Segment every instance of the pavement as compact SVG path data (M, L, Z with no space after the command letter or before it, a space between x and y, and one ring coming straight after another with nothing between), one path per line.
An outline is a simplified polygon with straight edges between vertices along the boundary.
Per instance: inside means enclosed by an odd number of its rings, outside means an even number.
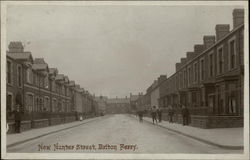
M140 123L136 118L129 115L121 114L102 116L101 118L96 118L92 121L89 121L84 124L80 125L51 134L30 140L7 148L7 153L139 153L154 154L152 153L164 154L168 153L175 154L173 153L192 154L233 154L231 153L242 154L244 150L227 149L221 148L213 145L207 144L197 140L172 131L157 125L152 125L151 122L146 122Z
M244 139L243 132L244 134L244 129L243 127L235 128L224 128L206 129L198 128L190 126L184 126L181 124L174 123L170 123L167 121L162 121L161 123L157 123L156 125L170 130L183 135L200 141L208 144L227 149L243 149L244 143ZM146 121L153 124L151 118L147 117L143 117L144 121ZM131 115L135 118L137 116Z
M7 147L9 147L23 143L29 141L51 134L65 130L79 126L95 120L100 119L100 117L96 117L92 118L86 119L82 121L76 121L68 123L61 124L42 128L32 129L21 133L7 134L7 143L6 141Z
M197 128L189 126L182 126L181 124L171 123L165 121L160 122L162 123L158 123L154 126L164 128L171 131L183 136L211 145L221 148L226 149L242 150L244 142L243 137L243 128L227 128L209 129L205 129ZM101 117L97 117L69 123L43 128L35 129L16 134L7 134L7 147L11 147L30 141L38 139L42 137L62 131L71 129L72 128L78 128L85 124L89 122L96 121L102 121L111 116L107 116ZM144 117L144 121L149 122L147 123L152 123L152 119L148 117ZM134 115L128 116L136 120ZM112 126L109 130L112 131ZM101 124L105 126L107 124ZM135 123L135 121L130 123Z

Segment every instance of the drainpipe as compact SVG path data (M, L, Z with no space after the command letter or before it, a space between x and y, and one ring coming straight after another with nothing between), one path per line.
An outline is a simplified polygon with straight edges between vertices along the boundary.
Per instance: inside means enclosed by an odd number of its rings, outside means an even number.
M24 64L21 64L22 68L22 93L23 91L22 103L25 110L25 107L24 104L25 106L24 101L25 96L24 87Z

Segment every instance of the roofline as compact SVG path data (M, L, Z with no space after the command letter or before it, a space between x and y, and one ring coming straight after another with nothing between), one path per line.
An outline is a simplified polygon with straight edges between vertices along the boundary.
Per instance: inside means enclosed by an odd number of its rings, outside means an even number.
M164 81L169 79L173 77L173 76L179 72L180 72L180 70L184 68L194 61L194 59L198 58L204 55L208 51L214 47L227 38L235 32L239 30L240 28L244 27L244 24L242 24L232 30L226 35L218 41L216 41L213 45L206 49L201 53L193 58L191 58L193 59L187 62L187 63L182 66L181 67L181 68L166 79Z

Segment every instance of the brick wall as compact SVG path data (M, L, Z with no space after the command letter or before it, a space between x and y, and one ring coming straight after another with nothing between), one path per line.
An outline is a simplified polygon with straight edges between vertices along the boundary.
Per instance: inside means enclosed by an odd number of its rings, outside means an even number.
M62 122L61 118L50 118L49 120L49 124L52 125L57 125L62 123Z
M76 117L74 116L70 116L72 117L65 117L64 120L65 118L65 123L67 123L71 122L76 121Z
M22 121L21 124L21 132L24 131L31 129L31 121ZM9 124L8 122L9 128L9 129L7 133L15 133L15 123L14 122L10 122Z
M241 116L191 116L191 126L202 128L224 128L239 127L243 127L243 117Z
M41 119L37 120L33 120L32 123L32 128L40 128L49 126L49 120L47 119Z

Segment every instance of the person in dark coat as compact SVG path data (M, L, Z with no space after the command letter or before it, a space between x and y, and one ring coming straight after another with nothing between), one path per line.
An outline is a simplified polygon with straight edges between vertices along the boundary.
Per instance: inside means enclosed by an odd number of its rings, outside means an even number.
M139 122L143 122L143 113L144 115L143 111L138 111Z
M20 104L16 105L16 109L17 110L13 111L15 123L15 132L17 133L21 133L21 122L22 114L20 110L20 105L18 105Z
M170 106L168 112L169 119L169 123L173 123L173 119L174 111L172 107L173 106Z
M187 107L185 106L183 106L182 109L183 125L188 125L189 111Z
M157 109L158 121L161 122L162 120L162 110L161 109Z
M153 122L154 125L156 121L157 124L157 118L156 120L157 113L156 106L153 106L152 111L151 109L151 114Z

